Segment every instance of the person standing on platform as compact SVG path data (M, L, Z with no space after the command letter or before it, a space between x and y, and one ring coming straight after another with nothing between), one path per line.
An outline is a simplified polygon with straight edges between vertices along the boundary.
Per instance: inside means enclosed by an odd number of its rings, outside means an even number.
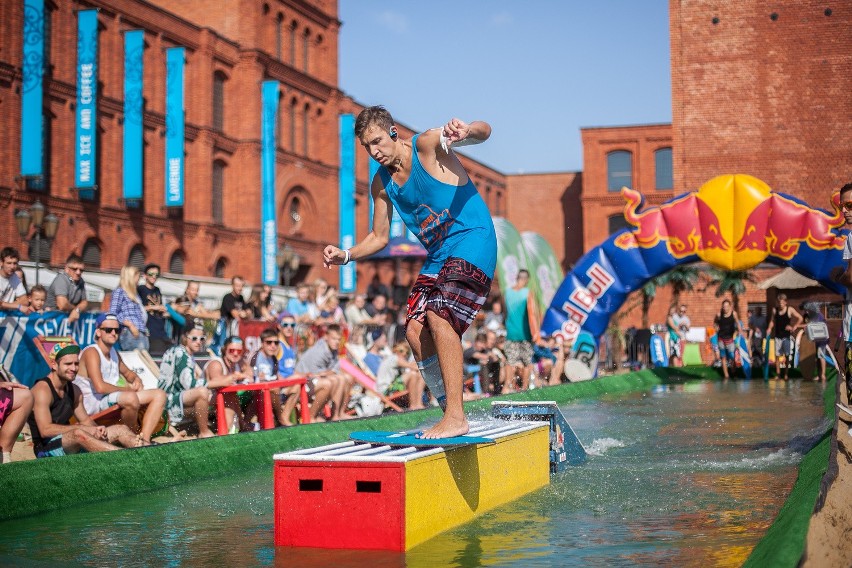
M788 379L789 369L792 365L791 358L793 354L792 337L792 331L802 323L803 318L796 310L788 305L786 295L782 293L776 297L776 307L772 310L767 329L767 337L771 337L774 331L775 343L775 361L776 377L786 380ZM780 360L782 356L786 358L783 377L781 374Z
M363 110L356 119L355 134L366 151L381 166L370 185L374 203L372 230L361 242L346 251L329 244L324 250L324 266L329 267L368 257L387 246L393 209L397 209L404 222L426 248L427 257L409 296L406 335L424 380L444 411L444 416L437 424L422 433L423 438L445 438L467 434L470 428L463 407L463 363L461 338L489 295L497 254L496 234L488 208L453 150L454 146L482 143L491 136L491 126L481 121L465 122L455 117L441 128L432 129L408 139L400 135L391 115L384 107L374 106Z
M522 268L517 274L515 286L505 291L506 305L506 342L504 350L506 355L510 376L507 386L510 390L505 392L512 392L516 389L515 377L519 377L521 381L520 391L528 390L533 366L533 350L532 335L529 323L528 305L529 289L529 272Z
M846 264L835 267L831 272L831 278L836 282L846 287L843 309L842 333L845 344L845 368L847 404L852 403L852 237L847 235L842 257ZM840 198L841 210L847 226L852 226L852 183L847 183L840 190Z

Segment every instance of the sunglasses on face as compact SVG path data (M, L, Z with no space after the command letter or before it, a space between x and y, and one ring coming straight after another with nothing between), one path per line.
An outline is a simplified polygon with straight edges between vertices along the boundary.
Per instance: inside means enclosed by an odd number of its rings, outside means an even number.
M271 345L279 343L278 342L278 340L272 339L268 340L264 340L263 343L267 345Z
M105 333L118 334L120 329L119 327L100 327L99 329L103 332Z
M146 274L151 277L159 277L160 274L157 272L147 272Z
M241 348L230 348L225 350L227 353L236 354L242 354L244 350Z
M293 328L297 325L295 323L287 322L283 323L281 323L280 326L286 328Z
M191 341L204 341L206 337L202 336L188 336L188 340Z
M852 210L852 201L848 201L841 204L841 209L844 210L848 211Z

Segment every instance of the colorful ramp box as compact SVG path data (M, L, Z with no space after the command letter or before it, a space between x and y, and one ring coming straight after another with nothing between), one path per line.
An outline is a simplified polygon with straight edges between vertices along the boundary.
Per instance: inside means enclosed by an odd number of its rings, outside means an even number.
M275 544L281 546L360 549L408 550L444 531L464 523L493 508L516 499L549 483L549 428L547 423L494 421L470 434L495 439L495 444L457 447L452 449L400 447L348 442L274 455L274 500Z

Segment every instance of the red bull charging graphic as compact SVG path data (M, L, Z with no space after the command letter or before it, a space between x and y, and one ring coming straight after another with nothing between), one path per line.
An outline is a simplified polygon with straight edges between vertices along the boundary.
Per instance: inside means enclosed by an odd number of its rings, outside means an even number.
M585 360L597 362L597 345L612 316L622 305L630 293L639 289L650 279L668 272L677 265L703 261L724 270L744 270L765 262L791 267L804 276L814 279L829 289L842 294L843 290L828 277L831 268L841 263L846 231L840 231L845 222L840 210L839 192L827 197L831 211L815 208L792 196L772 191L766 183L752 176L741 174L727 174L711 179L695 192L686 193L658 206L645 207L641 193L628 188L621 189L625 202L624 217L634 228L621 230L582 257L557 290L542 322L542 332L560 335L577 349L587 352Z

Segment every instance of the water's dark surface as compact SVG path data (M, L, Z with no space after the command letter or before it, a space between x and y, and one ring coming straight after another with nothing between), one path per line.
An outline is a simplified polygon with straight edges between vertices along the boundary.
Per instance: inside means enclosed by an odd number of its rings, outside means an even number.
M740 566L770 524L793 486L798 462L827 426L822 414L822 387L809 382L756 382L698 382L659 388L654 391L577 402L563 407L563 411L591 455L586 464L554 477L550 486L426 542L407 553L276 549L273 545L272 471L258 472L135 496L0 524L0 565L39 562L97 566L440 566Z

